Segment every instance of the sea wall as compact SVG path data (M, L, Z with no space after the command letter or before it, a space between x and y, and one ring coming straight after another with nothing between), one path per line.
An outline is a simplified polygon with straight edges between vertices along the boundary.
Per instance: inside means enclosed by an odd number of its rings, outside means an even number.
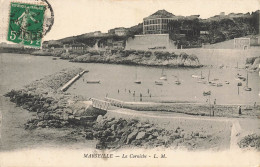
M133 37L128 38L127 42L126 40L126 45L125 49L128 50L146 50L160 48L168 49L172 48L176 48L173 41L169 39L169 34L147 34L145 35L136 35Z
M176 53L177 54L184 52L190 55L191 54L195 54L198 58L200 62L203 66L223 66L221 65L232 67L236 67L238 63L239 68L244 68L246 63L246 59L251 57L255 57L259 55L260 55L260 49L250 49L246 50L232 49L203 49L199 48L201 49L187 49L169 50Z

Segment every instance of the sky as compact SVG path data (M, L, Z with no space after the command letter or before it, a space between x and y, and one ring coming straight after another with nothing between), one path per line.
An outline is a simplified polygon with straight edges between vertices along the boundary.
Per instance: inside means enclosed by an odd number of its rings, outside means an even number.
M221 12L225 12L225 14L234 13L245 13L255 11L260 9L260 0L48 0L54 11L54 24L51 30L44 38L44 40L60 39L65 37L83 34L89 32L98 31L107 32L109 29L117 27L130 27L142 22L144 17L146 17L154 13L158 10L164 9L176 15L181 15L185 16L194 15L200 15L200 18L207 18L218 14ZM2 17L0 20L5 23L8 15L8 10L2 11ZM0 0L2 4L8 4L9 0ZM2 30L6 29L6 27Z

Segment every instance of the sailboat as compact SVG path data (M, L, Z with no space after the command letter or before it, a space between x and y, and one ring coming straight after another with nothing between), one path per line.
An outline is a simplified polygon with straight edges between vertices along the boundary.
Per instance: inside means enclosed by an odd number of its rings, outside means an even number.
M160 80L167 80L167 77L165 73L164 75L164 69L163 67L161 75Z
M247 80L246 85L244 88L245 91L251 91L252 89L248 87L248 71L247 73L247 77L246 82Z
M180 85L182 83L179 81L179 77L175 82L176 85Z
M137 70L136 68L135 79L134 83L139 84L141 84L141 81L137 79Z
M205 78L202 74L202 70L201 72L201 74L199 78L200 79L204 79Z

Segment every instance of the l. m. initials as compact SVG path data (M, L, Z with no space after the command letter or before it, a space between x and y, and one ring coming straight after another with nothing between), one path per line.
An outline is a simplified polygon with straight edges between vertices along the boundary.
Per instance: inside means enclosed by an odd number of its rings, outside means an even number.
M165 154L161 154L161 158L167 158Z

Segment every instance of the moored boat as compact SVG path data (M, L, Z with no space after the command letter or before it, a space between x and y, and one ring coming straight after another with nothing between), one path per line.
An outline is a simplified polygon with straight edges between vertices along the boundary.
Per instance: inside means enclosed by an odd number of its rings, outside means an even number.
M225 81L225 84L229 84L229 82L227 81Z
M92 84L96 84L100 83L100 80L88 80L87 83Z
M163 82L159 81L155 81L155 85L163 85Z
M176 85L180 85L182 83L178 80L176 81L175 82Z
M203 94L205 96L211 95L211 91L204 91Z
M134 83L139 84L141 84L141 81L137 80L135 81L134 82Z
M251 91L253 89L249 87L248 86L248 72L247 75L246 82L247 80L246 85L244 88L245 91Z
M221 83L217 83L217 87L222 87L224 85Z

